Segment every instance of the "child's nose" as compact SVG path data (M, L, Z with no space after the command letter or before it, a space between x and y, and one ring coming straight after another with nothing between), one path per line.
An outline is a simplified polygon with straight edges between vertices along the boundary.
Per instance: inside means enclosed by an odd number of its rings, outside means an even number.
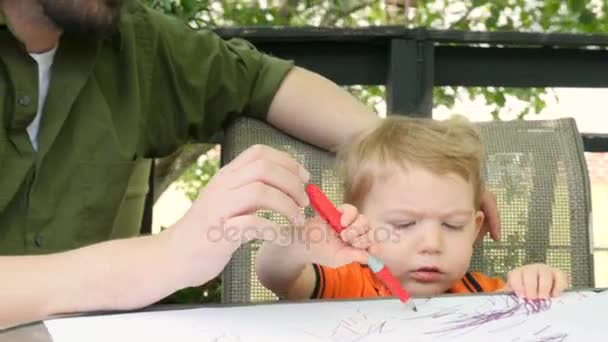
M444 242L442 232L440 225L434 224L430 224L422 230L421 249L420 249L422 253L433 254L440 254L443 249Z

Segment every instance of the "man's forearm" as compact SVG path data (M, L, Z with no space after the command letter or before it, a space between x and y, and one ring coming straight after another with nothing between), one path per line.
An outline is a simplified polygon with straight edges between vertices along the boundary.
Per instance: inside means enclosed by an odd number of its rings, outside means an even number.
M308 142L334 152L342 142L351 135L372 125L379 120L378 116L346 91L327 79L317 74L301 68L295 67L287 76L275 96L269 111L268 120L271 124L288 133Z
M111 241L63 253L41 256L28 256L0 257L0 304L0 328L44 319L56 314L97 310L118 310L142 307L158 300L178 289L177 277L172 276L171 261L166 255L160 236Z

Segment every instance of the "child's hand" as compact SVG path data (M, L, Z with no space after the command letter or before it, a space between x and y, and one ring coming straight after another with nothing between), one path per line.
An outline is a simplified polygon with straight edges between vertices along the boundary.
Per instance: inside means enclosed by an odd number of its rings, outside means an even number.
M344 241L342 237L335 232L321 217L316 217L306 222L303 233L304 241L299 242L297 247L305 263L315 263L334 268L343 266L353 262L367 263L368 254L366 250L353 246L348 242ZM347 236L351 241L356 241L358 245L366 243L363 241L359 241L359 237L356 233L354 227L343 230L342 234Z
M371 246L370 229L369 222L366 217L358 213L356 207L348 204L344 204L337 209L342 213L340 224L345 228L339 235L327 224L319 218L312 219L308 221L305 228L306 244L306 255L311 262L320 264L331 267L339 267L353 262L366 263L368 257L367 248Z
M547 299L551 297L559 296L563 290L567 287L567 277L565 273L560 270L544 264L530 264L514 269L508 273L507 285L507 289L514 291L517 296L528 299Z
M355 206L344 204L337 209L342 213L341 224L345 228L339 235L320 217L315 217L306 221L304 225L287 231L288 235L282 236L275 241L266 243L262 249L265 254L275 254L296 264L307 264L314 263L335 268L354 262L366 264L369 256L367 249L371 243L369 223L365 217L359 214Z
M344 204L337 209L342 213L340 224L346 229L341 234L342 240L357 248L366 250L370 247L372 240L370 236L371 232L369 221L366 217L358 213L357 208L349 204Z

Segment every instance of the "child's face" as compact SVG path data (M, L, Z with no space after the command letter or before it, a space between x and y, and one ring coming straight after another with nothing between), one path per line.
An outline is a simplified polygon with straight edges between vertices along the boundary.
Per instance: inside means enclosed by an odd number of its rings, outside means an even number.
M372 226L375 242L369 251L383 260L408 291L414 295L433 295L443 293L464 276L469 266L475 239L483 222L483 213L474 208L474 191L472 185L456 174L437 175L418 167L409 167L407 172L398 170L386 180L375 182L360 208L361 212L368 217Z

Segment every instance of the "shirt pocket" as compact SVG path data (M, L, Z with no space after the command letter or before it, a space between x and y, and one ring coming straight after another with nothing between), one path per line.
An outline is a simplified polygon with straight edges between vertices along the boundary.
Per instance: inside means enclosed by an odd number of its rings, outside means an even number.
M79 203L81 216L83 223L83 229L79 230L76 238L81 246L111 239L115 219L122 202L126 195L130 178L136 162L132 161L119 161L117 162L83 162L79 164L78 173L81 203Z
M112 238L125 238L134 236L140 234L146 198L149 190L149 181L151 160L141 160L136 162L130 177L126 192L114 220Z

